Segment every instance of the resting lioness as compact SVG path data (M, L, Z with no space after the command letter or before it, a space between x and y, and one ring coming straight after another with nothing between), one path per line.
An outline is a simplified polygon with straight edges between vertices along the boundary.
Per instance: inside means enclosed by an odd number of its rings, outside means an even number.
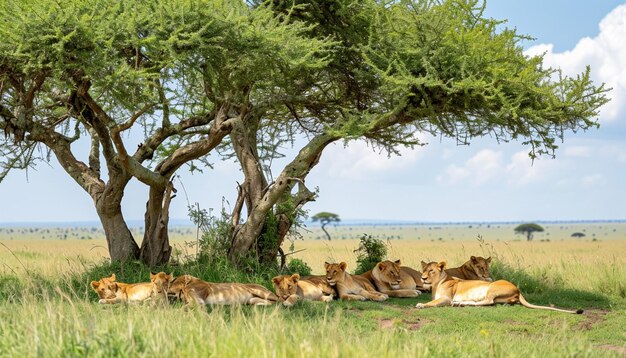
M387 299L388 295L376 291L374 287L367 278L357 275L351 275L345 271L347 265L344 261L338 264L325 262L326 278L329 284L335 287L340 298L346 300L366 300L383 301Z
M466 262L461 266L457 268L445 269L448 276L455 277L466 280L474 280L493 281L490 275L489 267L491 262L491 256L486 259L482 257L471 256L470 260ZM425 264L422 260L422 265Z
M504 280L500 280L493 282L487 282L479 280L463 280L453 277L449 277L444 270L446 263L443 261L438 263L432 262L427 264L423 263L423 268L422 279L432 285L433 300L427 303L418 303L415 308L424 308L444 306L481 306L492 305L498 303L506 303L510 304L519 303L528 308L544 309L568 313L583 313L581 309L574 311L530 304L524 298L517 287L513 284Z
M391 297L417 297L422 293L418 289L417 283L408 271L406 267L402 267L400 259L394 262L388 260L379 263L371 270L360 275L366 278L376 286L377 290ZM421 277L420 280L420 286L421 288Z
M154 297L153 289L154 287L154 282L144 283L138 283L132 284L117 282L115 274L113 274L107 278L103 278L98 281L92 281L91 285L94 290L100 297L99 303L104 304L114 304L123 302L134 303L141 303ZM151 273L151 274L151 280L157 276Z
M278 297L273 293L261 285L255 284L229 283L210 283L188 275L184 275L178 277L171 282L168 293L176 296L181 299L188 305L194 304L225 305L247 304L254 305L269 305L278 301Z
M167 274L164 272L160 272L156 274L151 273L151 281L153 285L152 290L152 299L155 300L155 303L168 303L167 296L169 289L169 287L174 278L172 274Z
M300 299L328 302L333 301L334 290L327 283L321 284L300 277L298 273L291 275L283 275L275 277L272 280L276 294L283 303L284 306L289 307L295 304Z

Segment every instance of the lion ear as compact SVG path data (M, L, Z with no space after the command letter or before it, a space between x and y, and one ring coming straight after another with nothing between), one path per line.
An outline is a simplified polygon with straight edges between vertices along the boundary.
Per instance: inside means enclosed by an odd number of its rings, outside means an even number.
M486 260L486 261L489 265L491 262L491 257L488 257Z
M386 266L385 265L383 262L381 262L377 264L379 270L381 270L381 271L385 269Z
M174 279L173 272L171 273L168 275L167 274L168 278L168 281L171 283Z
M329 269L328 268L331 264L327 262L325 262L324 265L325 265L325 269Z
M150 272L150 280L152 280L158 275L152 272Z
M398 265L401 265L401 260L397 260L394 262Z
M477 258L475 256L471 256L470 260L474 263L477 263Z
M429 264L423 261L421 261L422 270L425 270L428 265Z
M99 287L100 283L99 281L91 281L91 285L93 289L97 289Z
M282 276L277 276L273 278L272 281L275 285L278 285L281 281Z
M340 265L339 265L342 270L346 270L347 266L347 263L345 262L341 262Z
M299 281L300 277L301 276L297 273L294 274L290 277L293 282L296 283Z
M116 277L115 273L112 273L110 277L108 279L111 281L116 281Z
M439 267L440 271L443 271L447 264L446 261L441 261L436 265Z

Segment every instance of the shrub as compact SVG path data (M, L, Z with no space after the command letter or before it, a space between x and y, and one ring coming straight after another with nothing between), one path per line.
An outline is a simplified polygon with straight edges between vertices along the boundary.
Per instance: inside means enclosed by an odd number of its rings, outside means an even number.
M374 238L371 235L365 234L360 239L359 247L353 252L357 253L357 267L354 274L360 274L370 270L379 262L385 260L387 253L387 248L385 244L382 240Z
M304 261L300 259L293 259L289 261L288 266L287 264L289 273L297 273L301 275L299 276L304 276L311 275L311 267Z

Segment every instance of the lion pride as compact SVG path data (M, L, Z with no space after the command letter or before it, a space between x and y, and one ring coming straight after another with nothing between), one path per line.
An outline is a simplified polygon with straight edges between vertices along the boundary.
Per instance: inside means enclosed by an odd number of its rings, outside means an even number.
M422 278L425 283L430 283L432 286L433 297L432 301L425 303L418 303L415 307L421 309L425 308L445 306L485 306L500 303L514 304L519 303L528 308L543 309L567 313L579 314L584 312L580 309L575 311L535 305L528 303L522 295L517 286L505 280L500 280L493 282L487 282L479 280L464 280L448 276L445 270L446 261L438 262L422 263L423 270Z

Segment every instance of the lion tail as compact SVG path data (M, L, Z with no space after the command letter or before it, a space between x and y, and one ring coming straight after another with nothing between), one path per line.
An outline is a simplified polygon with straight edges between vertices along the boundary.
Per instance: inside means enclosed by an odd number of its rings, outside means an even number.
M572 310L568 310L551 307L545 306L534 305L530 303L525 299L521 293L519 295L519 302L524 306L528 308L538 309L542 309L551 310L559 312L575 314L582 314L584 311L581 309L575 310L577 311Z

